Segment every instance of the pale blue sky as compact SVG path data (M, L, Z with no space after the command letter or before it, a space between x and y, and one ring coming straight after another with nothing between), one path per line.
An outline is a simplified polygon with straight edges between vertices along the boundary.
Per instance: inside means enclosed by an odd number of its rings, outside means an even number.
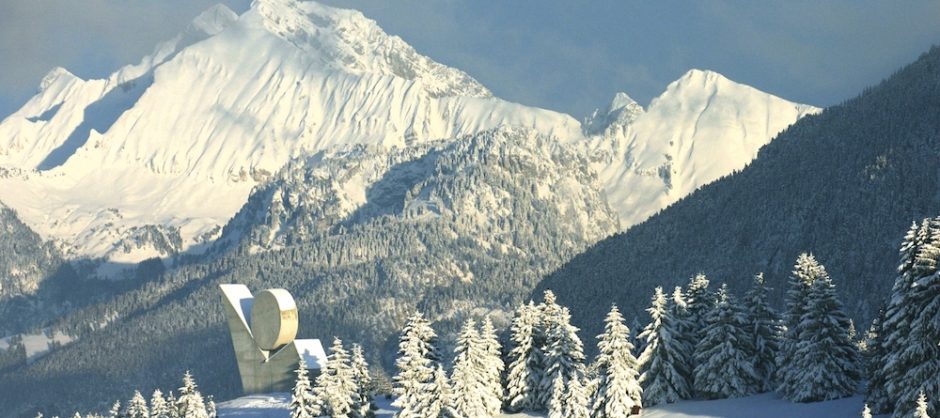
M526 104L567 112L579 118L608 102L616 91L624 91L644 105L689 68L712 69L730 78L795 101L825 106L850 98L940 42L940 1L889 2L864 0L810 1L702 1L394 0L328 0L324 2L358 9L377 21L387 32L401 36L421 53L470 73L501 97ZM183 29L196 14L219 0L6 0L0 18L0 115L6 116L31 96L43 75L54 66L63 66L83 78L100 77L149 53L154 45ZM247 7L248 0L223 0L238 13Z

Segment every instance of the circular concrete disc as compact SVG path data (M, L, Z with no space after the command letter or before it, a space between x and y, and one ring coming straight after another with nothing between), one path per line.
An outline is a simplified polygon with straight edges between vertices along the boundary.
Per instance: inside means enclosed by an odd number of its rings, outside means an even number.
M295 302L289 292L284 289L267 289L255 295L251 311L251 328L255 341L262 350L273 350L292 342L296 336L298 325L298 314Z

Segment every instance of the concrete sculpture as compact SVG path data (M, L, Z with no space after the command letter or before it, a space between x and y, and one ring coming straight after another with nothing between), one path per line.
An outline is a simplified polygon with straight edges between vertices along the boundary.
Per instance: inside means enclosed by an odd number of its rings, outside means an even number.
M254 393L286 392L291 390L299 360L303 357L314 377L326 363L326 356L320 341L315 339L295 340L298 327L298 314L296 305L290 293L284 289L267 289L253 296L247 286L238 284L221 284L220 288L244 392L249 394Z

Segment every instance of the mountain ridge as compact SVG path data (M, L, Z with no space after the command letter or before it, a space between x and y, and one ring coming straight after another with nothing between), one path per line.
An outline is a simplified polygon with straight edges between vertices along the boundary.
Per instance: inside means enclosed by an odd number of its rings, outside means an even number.
M725 282L737 293L747 289L753 275L761 271L777 297L782 297L794 261L800 252L812 252L830 273L858 327L864 328L876 313L894 280L898 246L911 221L934 216L939 212L937 140L940 136L940 48L935 47L915 61L856 97L795 123L759 151L759 156L744 170L707 185L632 228L601 241L542 280L533 295L544 289L554 289L561 302L577 307L574 321L589 333L594 332L609 303L616 303L626 315L644 319L647 299L655 286L681 285L698 272L705 273L715 286Z

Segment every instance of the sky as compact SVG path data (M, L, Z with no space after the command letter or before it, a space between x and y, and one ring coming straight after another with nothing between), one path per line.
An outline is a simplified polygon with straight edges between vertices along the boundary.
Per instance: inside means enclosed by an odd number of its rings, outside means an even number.
M604 107L619 90L645 105L690 68L715 70L729 78L793 101L820 106L837 104L886 77L940 41L940 2L931 0L892 2L866 0L710 1L543 0L324 0L324 3L357 9L431 58L469 73L503 99L569 113L579 119L595 108ZM121 66L137 62L159 42L171 38L203 10L219 2L240 13L248 8L248 0L5 0L0 19L0 118L10 114L32 96L44 74L58 65L83 78L103 78Z

